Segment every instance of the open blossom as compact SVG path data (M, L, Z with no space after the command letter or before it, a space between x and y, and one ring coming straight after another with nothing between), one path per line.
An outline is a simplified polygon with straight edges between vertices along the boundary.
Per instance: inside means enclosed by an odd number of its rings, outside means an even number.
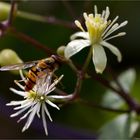
M63 75L61 76L57 79L53 81L52 82L52 77L53 73L50 73L49 75L42 77L38 79L36 84L33 89L27 92L28 91L24 91L24 87L21 84L17 83L17 84L21 89L22 87L22 91L17 90L13 88L10 88L10 90L14 93L19 95L23 97L25 99L18 101L12 101L6 105L11 106L15 106L14 109L14 110L18 111L11 115L11 117L15 117L22 114L24 115L17 121L19 122L24 119L27 118L27 123L26 121L24 128L23 126L22 132L23 132L28 129L31 124L32 123L34 118L36 115L40 118L41 116L43 124L43 125L45 132L46 135L48 135L46 117L45 118L46 114L49 118L51 122L52 120L52 119L49 112L47 108L47 104L59 110L59 107L55 104L52 102L59 99L59 100L63 100L71 98L71 95L64 96L58 95L48 95L53 91L54 91L56 87L55 87L61 79L62 79Z
M109 18L110 12L108 7L106 7L106 10L103 10L102 14L98 14L96 5L94 8L95 13L94 15L92 14L83 13L84 19L85 19L85 23L87 30L86 32L78 20L75 21L75 24L83 31L79 32L78 32L72 35L71 38L72 41L68 43L65 49L65 57L68 59L86 47L91 47L90 51L92 51L92 59L97 73L102 73L104 70L106 66L107 60L106 54L104 49L103 46L107 48L115 55L116 55L119 62L123 59L122 58L120 51L113 45L107 42L109 40L116 37L123 36L127 33L123 32L111 36L111 34L120 28L125 26L127 23L127 21L125 21L120 24L116 23L118 16L113 19L115 20L112 21L107 19Z

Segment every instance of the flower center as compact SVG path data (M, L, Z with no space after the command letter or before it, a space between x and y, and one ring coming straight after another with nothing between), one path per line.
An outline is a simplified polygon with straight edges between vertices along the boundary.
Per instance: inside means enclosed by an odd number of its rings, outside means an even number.
M45 101L47 97L44 95L39 94L31 90L31 91L28 92L28 97L27 95L28 98L33 100L34 101L41 102L45 102Z
M86 13L84 13L85 23L87 28L87 32L88 31L91 42L92 45L97 43L100 42L102 35L107 26L108 23L107 20L106 20L99 14L95 14L95 16L93 16L93 14L86 15L88 14Z

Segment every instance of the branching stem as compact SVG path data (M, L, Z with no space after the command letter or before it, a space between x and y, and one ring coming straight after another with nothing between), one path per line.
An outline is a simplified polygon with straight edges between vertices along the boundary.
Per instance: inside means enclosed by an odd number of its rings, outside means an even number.
M18 11L17 16L22 18L31 20L39 22L46 23L54 25L58 25L63 27L72 29L76 29L76 27L74 23L72 22L62 20L55 18L57 17L51 16L43 16L31 13L20 11Z
M14 15L15 11L16 13L17 7L17 2L15 0L11 0L11 9L9 14L8 23L7 21L8 26L11 26L13 21Z

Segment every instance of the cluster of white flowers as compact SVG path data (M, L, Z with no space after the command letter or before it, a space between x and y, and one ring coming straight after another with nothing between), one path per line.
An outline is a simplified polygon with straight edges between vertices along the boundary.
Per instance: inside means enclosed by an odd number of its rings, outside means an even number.
M59 110L59 107L55 104L52 102L59 99L66 99L64 100L71 98L71 95L64 96L58 95L48 95L53 91L54 91L56 87L55 87L62 78L63 76L62 74L57 80L53 81L52 80L53 73L49 73L49 75L39 78L38 79L36 84L33 88L32 90L28 91L28 92L24 90L24 88L21 84L17 83L17 85L23 90L21 91L11 88L9 89L14 93L19 95L23 97L24 99L20 101L12 101L6 105L9 106L15 106L13 109L18 111L10 116L12 117L15 117L19 115L24 114L18 121L19 122L24 119L28 117L27 121L25 125L22 130L22 132L28 129L32 122L36 114L39 118L42 117L43 124L46 136L47 134L48 136L47 125L45 114L49 117L50 121L52 121L52 119L49 112L47 108L47 104Z
M75 33L71 37L72 42L68 43L65 49L65 57L68 59L86 47L91 47L93 48L89 50L92 51L92 59L95 66L95 69L97 73L102 73L104 70L106 66L107 60L106 54L104 49L103 46L109 49L113 54L117 56L119 63L122 59L122 57L120 52L116 47L106 41L116 37L123 36L127 33L123 32L122 32L112 36L110 36L111 34L120 28L125 26L127 23L127 21L124 21L124 22L120 24L116 23L118 16L114 18L115 19L111 22L108 18L110 14L109 8L107 6L105 11L104 9L102 13L103 14L98 14L96 5L94 8L94 10L95 14L89 14L89 15L86 13L83 14L85 20L85 24L87 29L87 31L85 31L81 24L77 19L75 22L75 24L83 31Z

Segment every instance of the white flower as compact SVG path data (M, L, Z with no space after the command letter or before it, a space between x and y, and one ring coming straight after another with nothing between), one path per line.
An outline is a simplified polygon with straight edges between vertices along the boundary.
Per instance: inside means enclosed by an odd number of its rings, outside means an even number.
M109 8L107 6L105 11L104 9L102 13L103 14L98 14L96 5L94 8L95 13L94 15L92 14L87 15L87 13L83 13L84 19L85 19L85 23L87 30L86 32L78 20L75 21L75 24L83 31L79 32L78 32L72 35L71 38L72 41L68 43L65 49L65 57L68 59L83 49L83 48L91 46L93 48L89 50L92 51L92 59L95 66L95 69L97 73L102 73L104 70L106 66L107 60L106 54L104 49L103 46L107 48L115 55L116 55L119 62L122 60L122 57L120 52L116 47L106 41L116 37L123 36L127 33L123 32L110 36L111 34L120 28L125 26L125 25L129 22L125 21L120 24L116 23L118 16L111 22L108 18L110 14Z
M45 76L41 78L37 79L37 82L33 89L27 92L28 91L24 91L24 88L21 84L17 83L16 83L23 91L20 91L13 88L10 88L11 91L23 97L24 99L20 101L12 101L6 105L11 106L15 106L13 109L18 111L10 116L12 117L15 117L22 114L24 115L17 121L19 122L24 119L27 118L27 123L26 121L24 128L23 126L22 132L23 132L28 129L32 122L36 114L40 119L40 115L42 118L43 124L46 136L47 135L48 135L46 119L45 118L45 113L49 118L51 122L52 120L52 119L49 112L47 108L47 104L59 110L59 107L55 104L52 102L59 99L62 100L70 99L71 97L71 95L64 96L58 95L47 95L49 94L53 91L54 91L56 87L55 87L62 78L64 76L62 75L57 79L52 82L52 77L53 73L51 73L47 76Z

